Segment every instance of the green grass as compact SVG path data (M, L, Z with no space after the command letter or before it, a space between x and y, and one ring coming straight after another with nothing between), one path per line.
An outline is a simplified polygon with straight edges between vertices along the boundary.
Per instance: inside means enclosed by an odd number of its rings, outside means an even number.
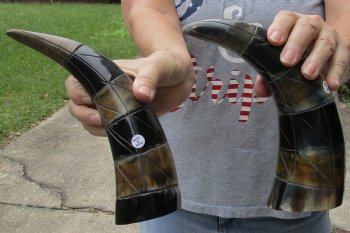
M339 98L343 103L349 104L350 102L350 92L349 85L350 87L349 83L348 85L342 84L342 86L341 84L338 92Z
M11 135L21 134L56 111L63 105L67 99L64 83L69 74L61 67L46 57L16 42L5 35L6 31L13 28L22 29L53 34L73 39L88 45L113 59L134 57L138 54L136 48L126 32L122 19L120 5L100 4L30 4L0 3L0 130L0 148Z

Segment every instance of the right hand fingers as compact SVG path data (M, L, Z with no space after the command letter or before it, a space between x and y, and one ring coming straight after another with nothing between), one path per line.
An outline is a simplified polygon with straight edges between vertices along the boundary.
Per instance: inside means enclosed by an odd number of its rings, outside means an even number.
M90 97L77 79L73 76L69 76L65 82L65 86L67 91L68 96L75 104L84 105L82 104L89 105L93 105L93 103Z
M188 53L176 53L168 51L157 51L146 57L132 60L119 60L116 62L123 70L127 74L134 79L133 88L133 92L136 98L137 99L142 102L148 103L154 100L155 96L157 95L156 90L158 88L172 88L184 82L189 84L189 90L191 89L194 81L194 71L190 57ZM189 77L191 73L192 77Z
M136 59L131 61L120 60L116 63L132 78L134 78L133 91L134 96L141 102L148 103L157 115L168 112L182 104L187 98L188 98L195 80L195 71L192 64L192 61L188 53L176 53L168 51L158 51L145 58Z
M96 109L93 107L91 98L88 95L77 79L72 76L70 76L65 83L68 95L70 99L69 102L69 110L73 117L82 122L84 128L91 134L97 136L106 136L106 132L102 124L101 119Z
M96 126L102 126L102 123L99 115L96 109L89 105L80 105L71 100L69 100L69 109L72 116L83 123L84 123Z
M106 130L102 127L92 125L84 123L82 123L83 128L91 134L95 136L99 136L102 137L107 136Z
M156 88L165 84L161 81L169 74L165 74L164 70L173 69L172 64L164 60L168 59L169 53L163 51L161 52L156 52L145 58L141 58L133 60L120 60L116 62L123 70L130 77L134 79L133 86L133 93L136 99L144 103L149 103L154 99L156 92ZM169 85L168 83L164 85Z
M155 92L159 78L159 74L157 74L157 70L154 65L148 62L149 58L138 58L140 59L128 60L121 60L115 61L119 67L121 67L124 72L131 78L133 79L133 93L137 100L142 101L140 102L146 103L150 102L154 98Z

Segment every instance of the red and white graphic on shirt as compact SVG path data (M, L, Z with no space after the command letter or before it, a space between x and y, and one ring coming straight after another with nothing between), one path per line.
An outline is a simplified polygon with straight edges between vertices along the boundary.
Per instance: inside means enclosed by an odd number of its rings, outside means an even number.
M247 74L244 78L243 92L241 96L238 98L239 83L235 78L231 78L228 83L228 87L226 93L221 95L223 87L223 83L221 79L214 78L215 68L212 66L207 69L206 76L207 81L204 87L200 90L197 89L198 69L198 65L195 57L191 54L192 61L195 71L196 76L196 80L192 88L189 98L190 102L197 102L207 90L210 85L211 87L211 99L214 104L220 104L227 99L230 104L236 104L241 103L241 106L239 118L239 122L248 122L252 106L253 103L258 104L263 104L268 98L261 98L253 95L253 89L254 85L251 76ZM178 110L182 108L184 104L173 110L173 112ZM240 73L237 70L236 73ZM236 72L232 72L233 74Z

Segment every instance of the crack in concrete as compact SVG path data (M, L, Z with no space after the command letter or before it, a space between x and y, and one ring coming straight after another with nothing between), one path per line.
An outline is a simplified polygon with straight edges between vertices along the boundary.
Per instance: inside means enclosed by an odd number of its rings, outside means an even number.
M4 155L3 151L0 151L0 155L3 159L8 160L14 163L19 164L22 168L22 177L26 180L33 183L38 185L40 189L46 189L53 190L59 197L59 207L53 207L37 205L12 203L4 202L0 200L0 204L7 205L22 207L32 208L45 209L55 210L66 211L89 212L90 213L101 213L109 215L113 215L116 213L113 211L105 210L100 208L94 207L73 207L67 206L64 204L66 199L66 196L62 190L58 187L41 182L37 181L28 175L25 163L8 157Z
M350 231L344 230L335 226L333 226L332 231L332 233L350 233Z
M21 161L11 158L7 156L1 151L1 153L0 155L3 159L8 160L21 166L22 168L22 176L25 180L35 184L39 186L40 189L46 189L51 190L56 193L59 197L59 206L63 206L66 199L66 196L62 190L58 187L56 187L53 185L46 184L42 182L37 181L33 178L29 176L29 175L27 172L25 163Z
M36 205L26 204L21 204L4 202L0 201L0 204L5 205L20 207L30 208L45 209L50 210L67 211L86 212L95 214L99 214L114 215L115 213L114 211L110 211L95 207L77 207L61 206L60 208L56 207L52 207Z

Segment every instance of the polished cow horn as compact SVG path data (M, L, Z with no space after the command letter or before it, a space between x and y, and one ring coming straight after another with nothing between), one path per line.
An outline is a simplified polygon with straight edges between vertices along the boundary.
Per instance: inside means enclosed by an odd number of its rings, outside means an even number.
M180 206L180 196L174 162L165 136L158 119L148 106L137 101L134 97L132 91L132 82L114 62L90 48L80 43L65 38L39 33L20 30L11 30L6 33L16 40L46 55L61 65L77 78L92 98L97 108L107 132L113 156L116 181L116 224L127 224L151 219L162 216L177 210Z
M231 20L220 20L212 19L193 23L184 27L183 32L188 35L207 41L212 42L236 52L246 61L262 76L267 80L269 87L276 102L279 112L280 144L276 174L268 204L271 208L285 211L296 212L317 211L330 209L341 205L344 187L345 167L345 148L342 127L335 101L335 96L329 89L325 80L322 75L312 82L303 78L301 71L302 61L293 68L284 67L279 60L282 47L274 47L268 43L266 29L243 22Z

